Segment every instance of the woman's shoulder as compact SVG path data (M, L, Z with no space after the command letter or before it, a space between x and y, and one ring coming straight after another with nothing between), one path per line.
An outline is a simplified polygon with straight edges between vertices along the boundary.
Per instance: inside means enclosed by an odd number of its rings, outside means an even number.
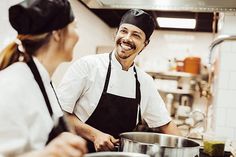
M33 75L32 75L30 70L26 64L22 62L18 62L11 65L5 69L1 71L0 72L0 83L1 85L6 84L4 85L8 84L10 86L17 84L19 86L25 85L25 83L29 83L28 81L33 78Z
M109 60L109 54L107 53L103 53L105 54L97 54L89 55L82 57L78 59L74 62L74 66L81 66L79 67L83 66L89 68L94 68L99 67L105 65L107 65Z

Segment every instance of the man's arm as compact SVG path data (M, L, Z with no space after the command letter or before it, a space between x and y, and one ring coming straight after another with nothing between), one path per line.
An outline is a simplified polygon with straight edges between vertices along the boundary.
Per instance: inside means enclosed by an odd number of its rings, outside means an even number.
M95 147L96 151L107 151L112 150L114 149L114 145L118 143L118 139L116 139L112 136L108 134L102 132L91 126L80 121L76 116L71 114L67 114L68 119L70 122L70 123L74 125L76 133L85 138L93 142Z
M165 125L161 126L160 129L161 132L166 134L170 134L179 136L183 136L182 135L180 131L177 127L173 121L171 121Z

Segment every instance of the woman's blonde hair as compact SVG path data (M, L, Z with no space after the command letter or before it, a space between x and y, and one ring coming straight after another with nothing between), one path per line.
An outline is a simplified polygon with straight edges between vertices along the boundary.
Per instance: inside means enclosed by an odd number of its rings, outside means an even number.
M6 68L12 64L16 62L21 61L27 62L29 59L30 58L29 55L35 55L35 52L41 47L48 44L51 36L52 34L52 32L47 32L49 33L45 33L38 35L23 35L19 34L17 37L17 40L20 40L25 52L21 52L18 47L20 46L15 42L10 43L7 47L0 52L0 70L2 70ZM61 29L57 30L58 32L59 30L62 36L62 41L60 42L64 42L66 40L66 36L68 29L68 24L67 26ZM64 45L63 43L58 46L63 47ZM23 60L20 59L23 58Z
M29 58L29 55L34 55L35 51L38 50L38 49L49 41L51 34L52 33L43 33L45 34L35 35L19 35L18 34L17 39L20 40L25 52L21 52L18 47L19 45L15 42L10 43L5 49L4 48L0 54L0 70L2 70L9 66L10 65L16 62L18 62L20 57L24 59L21 61L27 62Z

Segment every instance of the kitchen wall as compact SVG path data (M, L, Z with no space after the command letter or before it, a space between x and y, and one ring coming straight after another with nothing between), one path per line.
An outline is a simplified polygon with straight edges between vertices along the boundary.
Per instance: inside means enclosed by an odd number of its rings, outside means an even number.
M214 113L212 123L213 130L218 134L228 138L228 139L235 140L236 138L236 123L234 122L236 118L236 98L235 100L236 92L236 41L226 41L216 46L213 52L214 59L212 61L216 60L215 68L216 68L215 74L213 95L214 95L213 105L213 109ZM221 34L236 35L236 13L224 13L226 14L221 14L220 19L219 26L220 32L219 30L219 35Z
M151 38L150 42L146 49L141 54L139 58L140 65L144 70L163 71L167 70L168 68L168 59L172 59L175 58L179 60L183 60L185 57L190 56L198 56L202 58L202 63L206 64L209 53L209 49L208 48L210 44L214 37L212 33L189 32L183 31L155 31Z
M112 43L112 36L111 29L102 21L95 15L91 12L83 5L76 0L70 0L73 9L78 22L78 30L80 38L79 41L74 50L74 60L83 56L96 53L96 49L98 45L104 45L104 43L111 45ZM69 63L62 63L56 71L53 76L53 80L55 84L58 84L69 65Z

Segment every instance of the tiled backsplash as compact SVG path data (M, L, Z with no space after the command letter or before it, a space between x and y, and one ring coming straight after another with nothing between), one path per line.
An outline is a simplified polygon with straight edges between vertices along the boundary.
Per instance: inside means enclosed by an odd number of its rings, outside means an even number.
M219 57L219 62L218 66L219 70L214 77L216 77L214 95L215 95L214 100L214 109L215 113L213 117L213 130L220 135L226 137L230 140L236 140L236 125L235 121L236 117L236 64L236 41L225 41L218 45ZM220 21L222 22L222 27L219 33L222 34L232 35L232 34L236 35L236 29L235 31L236 23L236 14L225 14Z

